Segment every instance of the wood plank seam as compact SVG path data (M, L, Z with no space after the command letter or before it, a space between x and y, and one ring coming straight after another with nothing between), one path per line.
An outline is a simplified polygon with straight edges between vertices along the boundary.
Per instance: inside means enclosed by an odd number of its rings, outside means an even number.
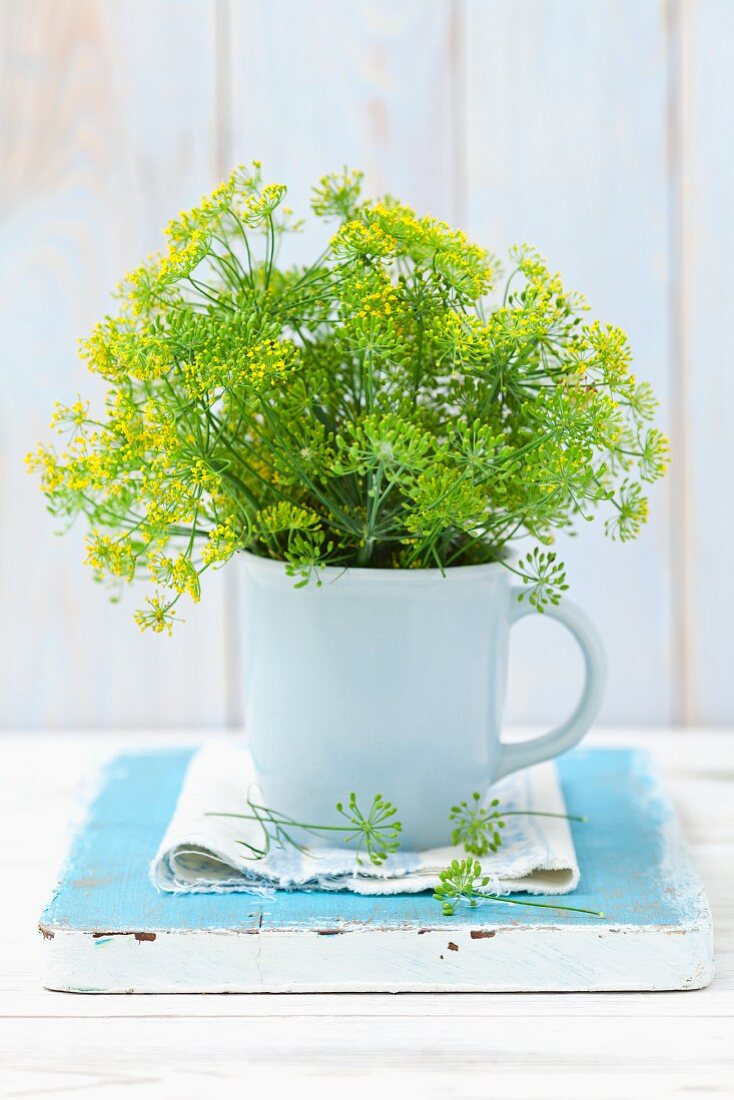
M671 587L673 626L673 674L670 685L672 714L675 724L691 726L696 719L691 646L693 613L691 523L690 433L688 419L690 404L690 271L691 263L689 205L690 98L691 94L690 55L691 20L688 0L666 0L666 47L668 55L668 202L670 267L671 393L674 451L671 470L673 506L670 513L672 582Z

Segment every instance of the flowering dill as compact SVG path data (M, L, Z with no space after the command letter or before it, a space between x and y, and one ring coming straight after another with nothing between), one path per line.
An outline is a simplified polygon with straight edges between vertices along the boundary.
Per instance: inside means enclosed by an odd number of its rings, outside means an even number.
M292 848L303 853L311 853L299 837L304 834L333 838L334 843L352 846L358 866L363 863L362 851L369 863L379 867L398 849L402 824L396 819L397 808L380 794L375 795L366 814L359 807L355 793L351 793L347 804L340 802L336 804L336 812L347 821L345 825L329 825L299 821L285 814L249 799L247 803L248 813L223 813L211 812L211 816L219 816L257 822L260 830L259 844L241 839L236 841L247 850L249 859L258 860L266 858L273 848Z
M585 914L603 919L605 913L558 903L541 902L509 897L487 891L486 887L491 883L488 875L483 874L480 862L471 857L461 860L455 859L439 873L439 883L434 892L433 898L440 903L444 916L453 916L461 905L465 904L470 908L476 908L482 901Z
M28 457L54 514L67 520L84 514L92 529L86 558L96 577L114 584L146 576L156 590L137 617L141 627L169 632L178 600L199 598L201 574L243 549L284 562L300 584L325 565L421 569L501 560L522 577L535 607L557 602L567 585L563 566L547 548L556 532L603 508L609 537L634 538L648 516L643 486L663 475L669 451L665 436L649 424L657 404L649 386L633 377L628 342L622 330L586 319L587 308L527 245L512 250L505 277L497 261L460 231L392 199L363 200L358 171L324 176L313 191L312 211L329 224L324 251L309 267L281 265L287 235L302 225L284 204L286 188L263 180L261 164L239 167L197 206L169 222L166 248L125 277L118 291L118 311L100 321L81 345L82 358L109 386L101 413L81 398L54 411L53 425L66 439L60 452L45 445ZM512 565L502 548L523 539L532 540L530 552Z

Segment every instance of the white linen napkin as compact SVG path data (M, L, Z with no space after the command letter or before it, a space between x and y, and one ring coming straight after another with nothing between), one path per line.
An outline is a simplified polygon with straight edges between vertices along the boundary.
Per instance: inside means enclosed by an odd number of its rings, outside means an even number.
M378 868L363 858L360 865L350 847L319 848L305 854L293 849L274 849L262 860L253 860L238 840L262 844L262 831L257 823L207 813L247 813L246 796L256 782L250 755L245 748L224 740L210 741L193 754L174 813L150 869L151 882L160 890L174 893L241 892L266 896L277 890L347 890L362 894L413 893L435 888L440 870L466 854L461 848L448 847L417 852L399 850ZM576 888L580 876L568 821L562 818L508 816L499 851L481 859L483 873L491 877L487 890L498 893L563 894ZM491 791L503 810L532 810L565 814L565 806L554 763L546 763L502 779Z

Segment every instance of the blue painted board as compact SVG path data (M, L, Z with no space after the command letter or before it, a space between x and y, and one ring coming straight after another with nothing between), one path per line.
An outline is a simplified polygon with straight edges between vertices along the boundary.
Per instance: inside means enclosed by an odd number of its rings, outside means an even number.
M427 991L530 991L692 989L709 983L713 973L712 932L708 905L680 837L673 811L645 754L623 750L578 750L558 762L568 811L589 814L589 823L572 826L582 876L580 888L567 898L569 903L606 912L603 920L581 914L489 903L446 917L430 894L369 897L333 892L279 892L265 899L244 894L158 894L148 879L148 868L174 808L192 750L173 750L121 756L109 764L85 822L76 835L63 876L41 919L45 960L44 983L48 988L85 993Z
M171 816L192 750L175 749L120 756L108 766L104 782L90 809L86 826L77 834L59 887L40 919L43 928L103 931L331 927L357 922L385 927L484 926L490 916L493 925L592 925L596 919L579 914L488 904L447 919L429 894L368 897L332 892L280 892L267 900L243 894L159 895L148 881L148 867ZM672 809L645 752L614 749L580 749L557 761L568 812L588 815L588 823L571 825L581 871L581 885L567 903L604 912L607 924L678 927L688 925L701 915L701 890L666 886L660 878L667 874L666 829L674 820ZM680 868L686 888L690 871Z

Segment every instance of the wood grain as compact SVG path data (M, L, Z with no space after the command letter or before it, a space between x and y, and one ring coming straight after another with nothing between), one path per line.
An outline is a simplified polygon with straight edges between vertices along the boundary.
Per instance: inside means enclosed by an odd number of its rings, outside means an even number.
M730 614L734 593L728 558L732 527L727 459L734 440L728 311L734 227L730 128L732 5L728 0L370 0L358 4L332 0L123 0L6 0L0 6L0 314L4 392L0 415L0 728L44 726L156 726L241 721L238 654L241 611L236 568L209 579L204 601L173 640L140 637L130 618L141 593L128 593L121 608L110 608L81 565L81 530L58 542L36 489L22 470L22 455L44 436L51 402L93 389L76 358L76 341L110 305L109 292L125 269L156 245L170 212L191 203L235 162L258 156L270 177L293 183L292 204L305 211L310 182L345 163L365 167L369 191L391 190L424 211L459 222L498 252L520 238L536 243L571 284L585 290L596 314L629 330L640 376L651 379L663 401L661 420L672 436L674 462L670 479L652 489L651 524L638 541L621 548L607 543L597 522L578 541L560 540L575 597L597 622L608 644L611 676L604 721L730 723L734 718L728 673L734 654ZM580 663L570 643L543 620L519 628L511 663L510 719L543 722L564 717L580 677ZM292 259L310 256L322 237L309 232L293 243Z
M681 122L686 158L682 166L681 197L681 262L687 275L683 286L679 394L681 405L680 430L685 433L685 454L689 461L681 481L687 507L676 532L686 552L681 565L687 600L687 681L686 718L706 723L725 723L734 706L730 675L734 659L734 578L730 566L734 526L733 496L729 472L734 441L734 376L731 365L734 354L734 336L729 320L734 284L731 256L734 248L734 226L731 198L734 187L734 162L728 122L734 89L734 68L731 62L731 43L734 32L734 6L722 0L686 3L681 29L681 76L686 88L686 111Z
M296 0L255 0L247 5L231 4L229 43L231 101L230 160L261 159L270 176L289 185L289 199L298 213L309 215L309 191L325 172L338 171L344 164L364 170L366 194L390 192L441 218L451 218L457 200L454 155L454 62L451 54L453 5L442 0L371 0L367 3L346 4L338 0L319 0L317 18L313 7ZM313 245L329 235L323 227L303 235L294 252L298 259L313 258Z
M733 733L631 731L592 735L592 744L630 745L650 750L660 765L682 818L713 909L717 942L717 976L711 987L692 994L426 995L76 997L42 991L38 973L42 945L36 929L37 916L64 851L63 825L71 816L81 778L104 756L171 741L142 735L111 736L106 743L89 735L0 737L0 873L15 884L15 903L3 910L0 952L0 1090L6 1095L45 1095L58 1088L122 1097L133 1084L142 1100L167 1094L193 1098L243 1079L275 1096L289 1083L321 1084L324 1095L374 1096L375 1090L440 1097L521 1096L541 1100L666 1096L729 1095L734 1065L728 1038L734 1006L734 884L725 870L732 865L734 825L727 777L734 768ZM176 744L195 740L176 734Z
M331 229L314 218L309 207L310 190L324 174L347 166L365 171L365 194L390 192L439 217L452 219L460 201L461 182L455 155L456 74L451 50L455 6L445 0L377 0L349 5L340 0L319 0L316 19L313 6L297 0L252 0L247 5L230 3L221 19L224 53L221 59L229 101L225 105L225 146L230 164L260 159L267 179L287 184L289 204L307 221L303 233L289 239L281 257L291 262L312 262L328 240ZM243 606L237 565L230 580L231 599L228 626L235 680L241 646ZM243 722L244 700L234 689L229 701L234 724Z
M4 519L0 543L0 708L2 724L28 727L131 725L220 722L224 720L223 595L220 576L213 577L201 606L185 614L191 623L174 638L141 637L131 617L141 591L127 593L120 607L112 607L84 567L81 529L60 541L52 537L60 524L44 513L42 497L23 469L23 456L40 438L49 438L48 420L53 402L96 390L76 356L76 342L112 304L110 292L124 272L160 244L160 228L173 210L196 201L213 175L214 49L212 10L207 0L177 2L175 20L166 5L127 0L108 5L100 0L38 1L0 7L2 158L0 302L4 348L4 396L0 413L0 477ZM196 80L191 77L191 58L196 57Z
M510 244L526 240L535 245L572 288L582 289L597 317L620 325L629 333L639 375L650 380L663 402L662 422L669 421L669 357L667 248L668 186L666 151L666 23L663 3L573 0L562 4L468 0L465 30L468 206L468 225L473 235L502 256ZM636 542L621 547L604 538L601 521L581 525L578 540L560 537L556 548L567 564L573 595L599 626L608 649L610 678L601 721L667 722L671 716L671 597L668 486L653 488L650 525ZM564 713L558 697L570 695L571 646L545 623L537 620L524 626L525 639L517 641L510 695L511 719L536 723Z

